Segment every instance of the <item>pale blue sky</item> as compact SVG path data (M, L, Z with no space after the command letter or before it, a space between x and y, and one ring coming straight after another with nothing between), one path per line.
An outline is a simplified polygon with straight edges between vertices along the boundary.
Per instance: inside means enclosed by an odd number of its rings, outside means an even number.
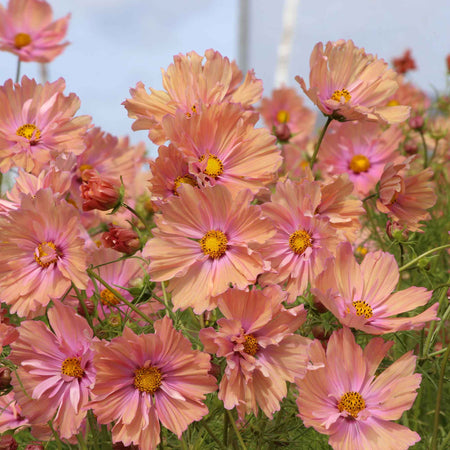
M69 91L77 93L82 103L81 113L92 115L95 124L116 135L130 134L132 141L147 140L145 132L132 133L131 122L121 104L129 95L129 88L134 87L137 81L143 81L146 86L161 88L160 68L166 68L171 62L174 54L195 50L200 53L210 47L233 59L237 59L238 0L168 0L164 1L132 0L52 0L56 19L71 11L72 15L68 38L73 43L48 67L51 81L62 75L66 80ZM433 86L441 90L445 85L445 57L450 51L450 13L449 0L332 0L300 1L290 72L291 85L295 85L294 76L299 75L307 78L309 74L309 55L316 42L342 38L353 39L356 45L389 61L410 47L419 69L410 78L428 91ZM250 37L249 64L263 80L268 96L273 86L277 47L279 43L283 0L250 0ZM0 56L0 70L2 81L15 76L16 56L2 52ZM35 63L24 63L22 73L31 76L39 76Z

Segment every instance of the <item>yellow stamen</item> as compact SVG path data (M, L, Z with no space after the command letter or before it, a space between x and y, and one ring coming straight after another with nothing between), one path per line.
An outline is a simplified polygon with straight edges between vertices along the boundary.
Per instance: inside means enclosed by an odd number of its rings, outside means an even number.
M336 101L339 102L341 102L342 97L344 99L344 103L347 103L349 100L350 102L351 96L347 89L343 89L341 90L337 90L332 94L331 99Z
M279 110L281 111L278 111L276 118L279 123L284 124L282 123L286 123L289 121L290 115L288 111L284 110Z
M40 138L41 134L40 130L33 124L24 124L16 130L16 134L19 136L24 137L30 141L35 142Z
M371 318L373 314L373 310L367 302L360 300L358 301L354 301L352 302L358 316L363 316L367 319Z
M398 106L399 104L400 103L396 100L390 100L387 104L387 106Z
M216 156L214 155L208 155L207 165L204 171L205 174L211 177L216 178L222 174L223 172L223 165L222 161ZM203 161L205 159L206 155L202 155L199 159L199 161Z
M220 258L225 253L227 248L228 240L226 236L222 231L218 230L210 230L204 235L200 241L201 248L204 253L214 259Z
M134 387L141 392L145 392L149 394L155 393L160 387L162 383L162 375L159 369L155 367L151 366L137 369L134 374Z
M191 116L197 113L197 108L195 104L191 107L192 114L191 112L187 112L185 113L185 117L189 119L189 118L193 117Z
M66 358L62 364L61 368L61 372L62 374L76 378L82 378L84 374L84 371L81 366L81 360L80 356L79 358L71 357L73 358Z
M303 254L306 249L312 245L312 239L311 235L304 230L298 230L290 235L289 240L289 246L293 252L299 255Z
M259 346L257 342L257 339L251 334L247 335L245 335L244 350L244 352L252 356L254 356L257 352L259 348Z
M55 263L60 255L60 253L56 246L53 242L44 242L39 245L35 251L34 256L35 261L43 268L47 268L51 264Z
M79 166L79 170L81 173L85 171L86 170L93 169L93 166L89 164L83 164Z
M368 249L362 246L358 246L356 249L356 253L362 256L364 256L368 253Z
M191 175L187 174L183 176L178 176L174 181L174 186L173 191L174 195L178 196L179 195L177 191L178 187L183 183L188 184L195 187L199 187L196 181Z
M30 36L28 34L24 33L18 33L14 38L14 44L17 49L21 49L21 48L26 46L30 44L32 40Z
M110 306L119 304L120 302L116 295L115 295L108 289L103 289L100 293L100 299L103 304L107 306Z
M337 405L339 412L345 411L349 413L353 418L357 417L359 412L365 409L365 401L359 393L351 391L344 394L341 398Z
M349 164L349 169L353 171L353 172L357 174L363 172L367 172L371 166L369 159L364 155L358 154L354 156L353 157Z

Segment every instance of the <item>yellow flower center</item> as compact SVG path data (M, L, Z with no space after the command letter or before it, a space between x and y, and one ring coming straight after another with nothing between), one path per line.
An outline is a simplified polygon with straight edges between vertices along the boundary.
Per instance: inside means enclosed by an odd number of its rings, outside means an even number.
M30 141L33 142L37 141L40 138L41 134L40 130L33 124L25 124L23 125L17 129L16 134L19 136L24 137Z
M362 256L364 256L368 253L368 249L362 246L358 246L356 249L356 253Z
M79 166L79 169L80 173L84 172L86 170L93 169L93 166L89 164L83 164Z
M30 44L32 40L30 36L28 34L24 33L18 33L14 38L14 44L16 48L20 49Z
M345 411L349 413L353 418L356 418L361 410L365 409L365 401L359 393L351 391L344 394L341 398L337 405L340 412Z
M281 111L278 111L276 118L279 123L284 124L282 123L286 123L289 121L290 115L288 111L284 110L279 110Z
M332 94L331 99L337 101L337 102L341 102L341 99L344 99L344 103L347 103L349 100L350 102L351 96L347 89L343 89L341 90L337 90Z
M367 172L371 166L369 159L364 155L358 154L354 156L353 157L349 164L349 169L353 171L353 172L357 174L363 172Z
M110 306L119 304L120 302L116 295L115 295L108 289L103 289L100 293L100 299L103 304L107 306Z
M400 103L396 100L390 100L387 104L387 106L398 106L399 104Z
M155 393L160 387L162 383L162 375L159 369L155 367L151 366L137 369L134 373L134 387L141 392L145 392L151 394Z
M352 302L358 316L363 316L367 319L371 318L373 314L373 311L371 307L365 301L359 300L360 301L356 301Z
M214 259L220 258L226 252L228 241L226 235L222 231L216 230L210 230L204 235L200 241L201 248L204 253Z
M196 114L197 112L197 108L195 104L191 107L192 114L191 112L186 112L185 115L186 118L191 118L193 114Z
M81 366L81 358L77 358L73 357L71 358L66 358L62 364L61 369L61 373L65 375L77 378L82 378L84 373L84 371Z
M251 334L247 335L245 335L244 350L244 352L252 356L254 356L257 352L259 348L259 346L257 342L257 339Z
M204 171L205 174L211 177L216 178L222 174L223 172L223 165L222 161L216 156L214 155L208 155L207 165ZM199 161L203 161L205 159L206 155L202 155L199 159Z
M187 174L183 176L178 176L174 181L174 186L173 191L174 195L178 196L179 195L177 191L178 187L183 183L188 184L195 187L199 187L196 181L191 175Z
M289 240L289 246L293 252L299 255L303 254L306 249L312 245L312 239L309 233L304 230L298 230L290 235Z
M57 249L56 245L52 242L42 242L36 249L34 255L35 260L41 267L46 268L51 264L56 262L61 255L60 251Z

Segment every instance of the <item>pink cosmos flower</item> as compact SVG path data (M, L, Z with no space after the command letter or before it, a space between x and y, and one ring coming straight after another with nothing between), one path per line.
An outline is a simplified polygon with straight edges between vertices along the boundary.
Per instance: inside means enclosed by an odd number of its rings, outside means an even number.
M402 74L404 74L411 70L413 70L417 69L417 67L414 59L412 58L410 49L406 49L401 57L394 58L392 61L393 66L397 73Z
M91 120L89 116L73 117L80 106L80 100L74 93L64 96L65 81L61 78L52 83L38 84L24 75L20 84L15 84L9 79L0 89L0 104L6 105L0 109L0 171L4 173L14 166L23 167L27 172L31 172L36 175L61 153L69 153L80 154L85 148L83 137Z
M282 158L278 149L275 144L275 137L265 128L256 129L255 125L258 119L258 114L243 110L240 105L229 103L212 105L208 108L201 106L197 107L200 113L187 120L180 110L173 116L168 115L162 121L163 129L171 141L188 159L190 173L198 179L199 184L206 185L214 185L221 184L225 185L234 193L244 189L250 189L254 194L267 184L272 181L282 162Z
M27 427L29 424L28 420L22 416L22 410L20 406L16 401L15 397L13 392L9 392L8 394L0 396L0 433L4 433L5 431L12 430L20 428Z
M77 212L74 207L63 200L56 199L50 189L41 189L33 197L24 195L20 208L0 218L0 234L2 238L0 244L0 299L11 306L11 311L23 317L32 314L38 314L41 308L46 306L52 298L59 298L70 288L72 283L80 289L85 289L88 279L86 269L85 241L80 237L83 233Z
M392 317L425 305L430 300L432 292L422 287L412 287L393 293L399 279L399 272L397 263L393 255L380 251L367 253L361 265L356 262L350 242L339 244L335 259L328 260L325 269L316 279L314 293L320 302L332 312L343 325L361 330L369 334L379 335L402 330L421 329L425 326L426 322L437 319L438 301L418 315L405 317Z
M162 144L168 139L161 126L162 118L167 115L174 116L179 109L185 118L190 118L196 115L200 104L210 105L220 103L239 103L243 108L248 109L261 98L263 89L261 80L255 78L253 70L248 72L242 83L243 75L234 61L230 62L228 58L223 56L218 52L210 49L205 51L204 58L193 51L184 55L180 54L173 57L174 63L169 66L166 72L162 70L164 90L155 90L150 87L151 95L148 94L142 82L137 83L136 88L130 90L132 98L123 102L129 117L136 119L132 126L133 130L149 129L149 138L156 144Z
M388 105L394 106L399 105L405 105L410 106L412 111L423 111L429 108L431 104L431 100L426 93L410 82L406 81L404 77L399 77L399 88L389 99Z
M93 398L90 404L99 423L106 424L116 421L112 430L113 442L121 442L125 445L135 444L146 450L155 450L160 441L160 423L179 437L191 422L199 420L209 412L203 402L206 394L215 391L217 387L214 377L208 374L210 367L210 357L205 353L192 349L191 344L181 333L175 330L170 320L166 317L154 323L155 333L137 336L127 327L123 330L123 335L115 338L109 343L102 342L95 344L94 364L97 372L95 385L92 392Z
M311 358L317 370L308 371L303 379L297 380L299 391L297 403L301 417L306 427L312 427L320 433L329 435L329 444L336 450L359 450L366 449L405 450L420 440L420 436L406 427L391 421L400 419L403 413L411 407L416 397L421 378L421 374L414 374L416 357L409 351L379 375L375 375L378 367L392 345L393 341L385 342L380 338L373 338L363 350L357 345L353 336L348 327L333 333L329 341L326 354L318 340L311 347Z
M21 407L23 415L33 424L46 424L50 419L61 438L69 438L78 432L80 426L86 415L86 407L90 390L95 378L95 372L92 364L93 352L91 348L93 333L85 319L77 315L71 308L56 301L48 313L49 322L53 332L41 321L23 321L19 328L20 337L12 344L11 361L19 366L13 377L13 384L17 400Z
M18 55L21 61L34 61L44 63L50 62L63 51L69 42L60 43L66 35L70 14L63 18L53 21L52 9L48 2L41 0L8 0L7 10L0 4L0 50L8 51Z
M240 419L244 419L246 413L253 411L256 417L259 406L269 418L280 409L280 403L287 393L286 382L293 382L295 378L302 378L306 372L308 357L308 347L312 341L294 333L306 320L306 311L302 305L287 310L281 305L287 294L278 286L270 286L263 290L241 291L232 288L220 295L218 306L224 317L218 320L219 329L209 328L200 330L199 336L207 351L226 358L227 365L219 387L219 397L224 403L226 409L237 408Z
M271 130L275 130L275 134L280 141L287 140L296 143L303 143L313 132L316 119L316 114L308 108L304 106L303 100L297 93L295 89L286 87L273 90L271 98L263 98L259 109L266 125ZM289 133L289 139L281 139L279 133L283 125L287 126Z
M249 204L253 197L249 191L241 191L234 199L226 187L220 185L200 190L184 183L180 188L178 197L173 197L166 203L161 206L162 215L155 216L154 238L148 241L143 251L144 255L150 258L150 276L153 281L161 281L170 280L169 285L175 309L185 309L190 306L198 313L215 308L217 301L212 298L226 291L231 283L240 289L244 289L250 284L255 283L257 276L267 268L259 253L251 249L254 244L262 244L273 235L270 222L262 218L260 208Z
M356 47L352 41L339 40L335 42L328 42L324 50L322 42L316 44L310 58L310 89L306 88L305 81L297 75L296 79L305 93L318 107L324 114L341 121L356 120L366 120L392 124L405 121L409 116L410 107L404 106L386 106L389 98L398 88L397 76L396 72L389 68L386 62L370 54L366 54L364 49Z
M427 210L436 204L437 197L435 191L434 184L432 180L433 172L430 168L425 169L414 175L410 176L405 175L405 171L409 169L409 165L413 158L411 157L402 162L397 164L391 163L386 164L385 168L380 180L379 197L376 203L378 211L386 214L392 219L408 230L413 231L421 231L422 226L419 222L423 220L428 220L430 216Z
M340 123L336 122L331 125L330 133L326 134L321 145L320 154L318 161L319 168L328 175L348 173L350 181L354 183L355 189L360 197L365 197L374 188L381 177L385 164L392 161L399 155L396 151L404 135L399 127L391 127L383 132L379 124L368 122L356 122Z
M298 183L288 180L277 183L276 192L272 194L271 201L262 205L263 214L271 220L276 231L276 235L259 249L265 260L271 262L272 272L264 273L260 278L260 282L266 285L287 282L286 289L289 295L288 302L294 302L297 296L302 295L309 283L313 283L315 277L323 270L326 259L331 256L339 240L327 217L315 215L316 208L320 203L320 186L318 182L310 182Z

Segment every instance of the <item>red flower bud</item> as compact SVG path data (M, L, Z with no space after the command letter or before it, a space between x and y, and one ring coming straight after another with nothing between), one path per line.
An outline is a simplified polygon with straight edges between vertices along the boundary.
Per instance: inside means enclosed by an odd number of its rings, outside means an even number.
M120 203L122 199L121 190L121 186L119 182L113 178L104 176L102 177L93 169L83 171L83 183L80 188L83 201L82 207L84 212L95 209L106 211L112 209Z
M105 247L114 249L116 251L128 254L132 254L138 250L141 246L138 234L134 230L130 229L121 228L111 225L108 231L103 233L101 238L103 243Z

